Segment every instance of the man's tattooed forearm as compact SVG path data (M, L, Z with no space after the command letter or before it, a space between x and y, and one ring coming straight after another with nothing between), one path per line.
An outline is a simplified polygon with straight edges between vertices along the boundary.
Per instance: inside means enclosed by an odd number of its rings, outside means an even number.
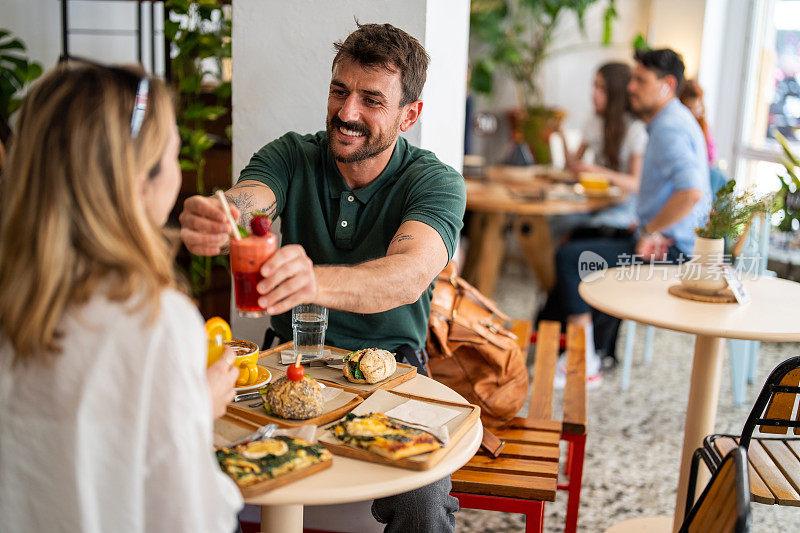
M236 206L239 211L240 215L239 223L246 228L249 226L249 222L251 217L250 212L254 210L254 201L255 195L252 193L242 191L234 195L227 194L229 202Z
M241 215L239 223L246 228L249 227L249 222L252 217L251 213L256 212L262 212L268 215L270 219L274 219L276 212L276 201L271 202L266 208L257 209L255 203L255 195L249 192L241 191L235 195L227 195L229 201L235 205L239 211Z
M414 239L413 235L403 233L397 235L391 240L390 245Z

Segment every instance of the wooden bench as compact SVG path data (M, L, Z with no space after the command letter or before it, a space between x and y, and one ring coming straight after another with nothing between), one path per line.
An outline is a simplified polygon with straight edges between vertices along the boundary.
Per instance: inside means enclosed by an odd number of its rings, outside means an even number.
M482 509L526 514L526 532L542 532L545 502L555 500L557 490L567 490L568 498L565 532L576 532L586 436L585 339L583 328L569 326L567 330L567 377L564 395L563 416L560 421L553 416L553 383L559 350L560 326L557 322L542 321L538 328L533 379L527 418L514 418L508 426L493 432L506 443L499 457L493 458L481 450L463 467L452 475L453 494L464 508ZM565 484L558 484L561 439L567 441L569 445L565 468L569 481ZM525 343L530 337L530 325L515 323L512 329Z

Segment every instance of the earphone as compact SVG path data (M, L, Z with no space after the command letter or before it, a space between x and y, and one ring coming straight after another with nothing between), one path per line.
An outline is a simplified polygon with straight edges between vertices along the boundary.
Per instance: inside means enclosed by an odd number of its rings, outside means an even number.
M662 86L659 93L661 97L665 97L667 94L669 90L669 85L665 84L667 83L662 83Z

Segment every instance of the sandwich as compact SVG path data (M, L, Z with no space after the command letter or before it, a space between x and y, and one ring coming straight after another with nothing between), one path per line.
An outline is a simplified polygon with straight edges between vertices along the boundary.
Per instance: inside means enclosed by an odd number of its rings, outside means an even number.
M386 379L394 374L396 370L396 362L393 354L385 350L377 348L368 348L366 349L358 350L345 355L343 359L344 364L343 373L345 378L349 381L355 383L367 383L372 384L377 383Z

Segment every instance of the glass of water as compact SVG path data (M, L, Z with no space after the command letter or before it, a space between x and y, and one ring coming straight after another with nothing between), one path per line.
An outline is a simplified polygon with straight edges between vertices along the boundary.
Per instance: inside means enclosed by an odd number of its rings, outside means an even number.
M326 307L313 304L302 304L293 308L292 313L293 339L296 358L299 353L304 361L323 357L324 339L328 321L328 311Z

